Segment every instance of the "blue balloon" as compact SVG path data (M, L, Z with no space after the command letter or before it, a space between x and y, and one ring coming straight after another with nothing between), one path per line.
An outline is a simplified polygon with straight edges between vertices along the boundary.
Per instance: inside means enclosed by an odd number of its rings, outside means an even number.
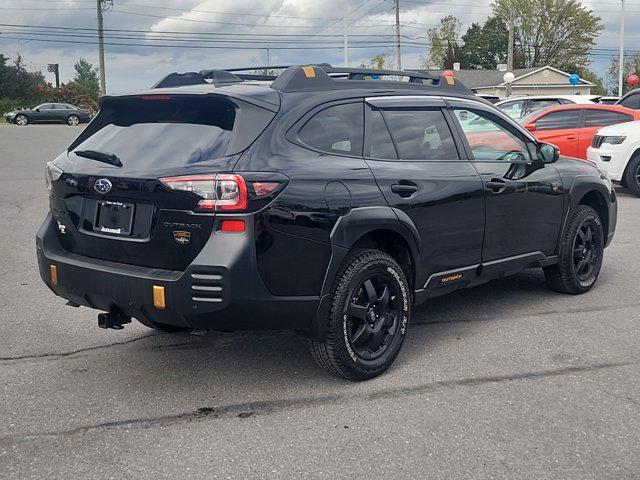
M571 74L569 77L569 83L573 85L575 85L579 84L581 79L580 79L579 75L575 74Z

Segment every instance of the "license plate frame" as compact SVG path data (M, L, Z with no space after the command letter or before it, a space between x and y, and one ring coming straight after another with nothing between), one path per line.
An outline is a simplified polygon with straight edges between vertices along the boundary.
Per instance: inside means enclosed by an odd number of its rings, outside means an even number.
M107 235L127 237L132 235L135 208L135 204L108 200L99 200L96 204L96 208L95 221L93 230L98 233Z

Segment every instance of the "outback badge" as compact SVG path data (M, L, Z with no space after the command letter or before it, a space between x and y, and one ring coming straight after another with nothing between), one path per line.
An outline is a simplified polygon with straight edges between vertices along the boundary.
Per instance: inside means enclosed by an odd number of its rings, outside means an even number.
M177 230L179 231L173 231L173 235L174 239L178 244L182 245L186 245L190 243L191 232Z

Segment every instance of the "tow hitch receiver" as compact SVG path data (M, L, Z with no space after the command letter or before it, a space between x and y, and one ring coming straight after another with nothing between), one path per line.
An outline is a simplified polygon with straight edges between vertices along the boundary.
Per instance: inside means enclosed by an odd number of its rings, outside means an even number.
M100 313L98 316L98 326L103 329L110 329L120 330L124 328L123 325L126 324L131 323L131 318L124 315L118 312L110 312L106 313Z

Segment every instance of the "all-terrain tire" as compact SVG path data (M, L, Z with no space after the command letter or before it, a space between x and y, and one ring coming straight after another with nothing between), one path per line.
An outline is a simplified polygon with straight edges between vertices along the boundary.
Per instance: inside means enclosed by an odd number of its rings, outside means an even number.
M382 251L367 249L359 249L350 252L340 268L332 285L330 305L324 338L320 341L310 340L310 350L318 365L328 372L336 376L351 380L365 380L378 376L390 367L401 349L410 317L411 301L411 289L403 271L394 258ZM352 318L348 315L358 292L362 292L367 281L373 278L388 281L387 292L391 303L389 309L393 308L393 320L396 330L389 326L381 349L387 348L376 358L364 358L358 354L350 336ZM377 320L372 310L379 307L371 307L368 312L372 315L372 321Z
M550 288L560 293L581 294L590 290L596 282L601 268L605 241L602 222L597 212L591 207L584 205L579 205L572 213L570 218L562 235L558 264L544 268L545 277ZM591 232L591 240L583 242L580 236L585 236L584 229ZM588 269L581 270L581 261L591 263ZM589 253L588 259L584 258ZM582 276L579 272L583 272Z

